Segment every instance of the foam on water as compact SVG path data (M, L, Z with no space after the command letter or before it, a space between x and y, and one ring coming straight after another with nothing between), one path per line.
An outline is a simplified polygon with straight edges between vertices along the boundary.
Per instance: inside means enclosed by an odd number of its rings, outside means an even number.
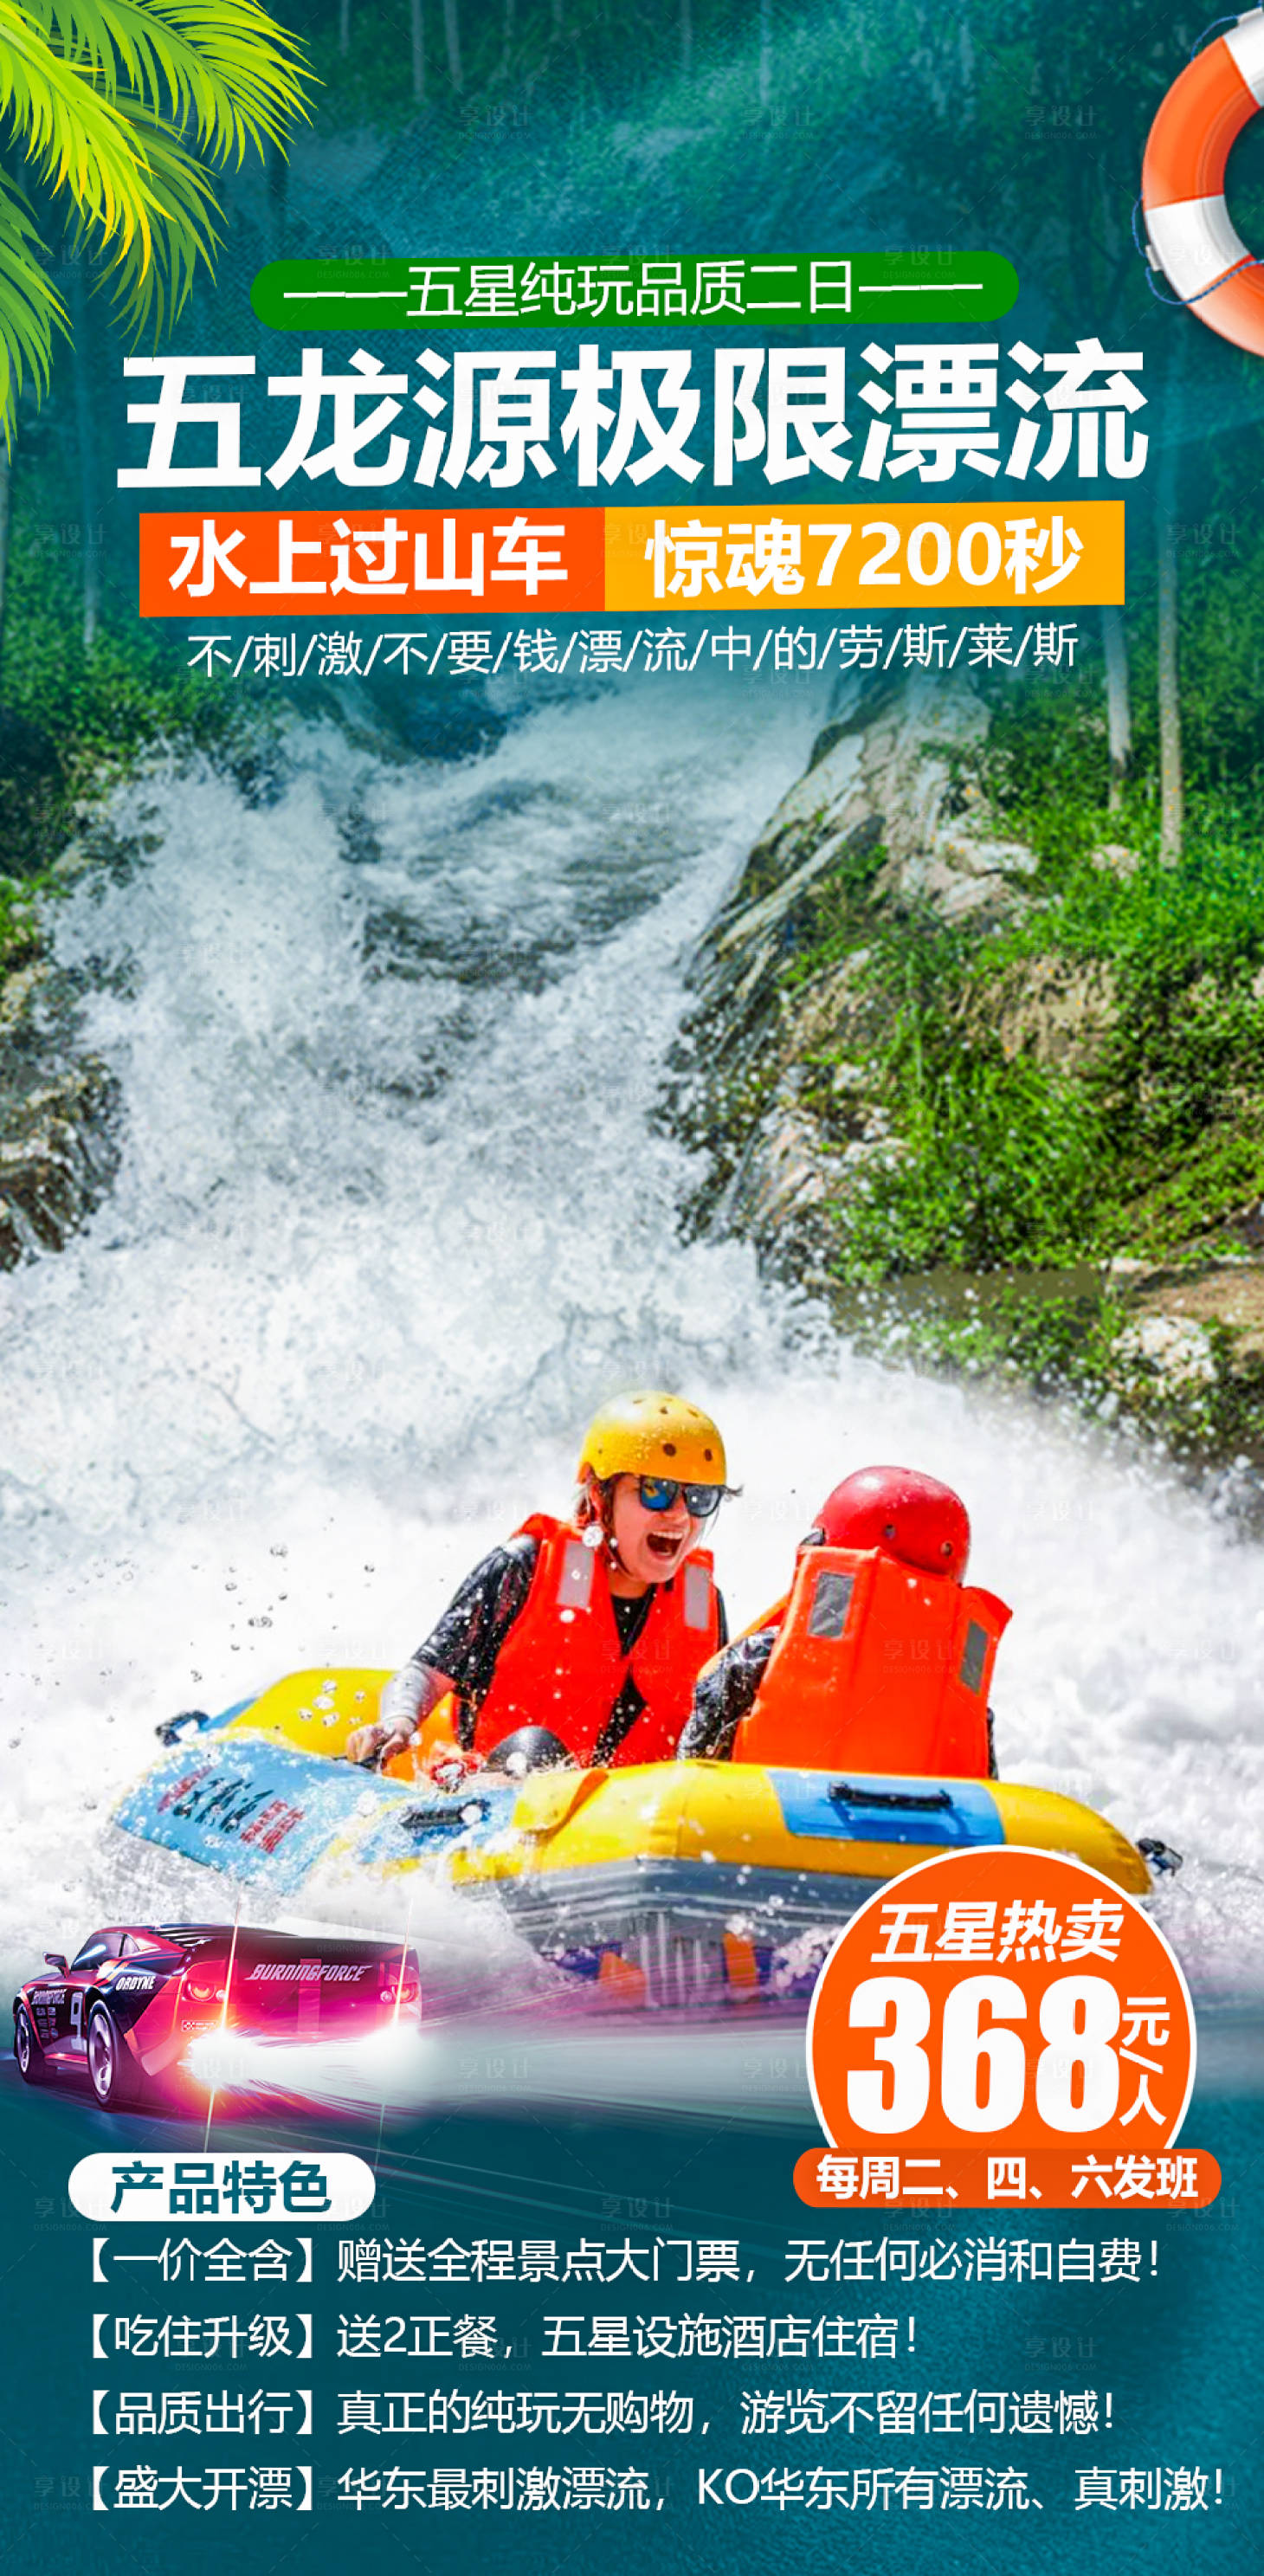
M532 1505L565 1506L577 1428L602 1394L635 1381L677 1382L721 1413L744 1498L725 1512L717 1548L732 1615L744 1620L780 1588L795 1540L827 1486L868 1458L909 1458L961 1486L976 1524L975 1571L1015 1604L995 1693L1004 1770L1072 1793L1185 1849L1188 1869L1161 1906L1196 1974L1216 1982L1260 1969L1264 1919L1259 1853L1262 1560L1159 1472L1108 1454L1057 1416L867 1361L765 1289L744 1246L679 1240L689 1158L653 1124L655 1093L684 1002L683 958L808 747L820 705L736 686L722 694L641 690L542 707L476 760L392 763L315 727L294 736L283 793L261 808L210 770L145 782L117 800L130 866L83 881L58 916L59 955L87 978L86 1035L122 1085L125 1153L114 1192L71 1248L0 1280L0 1570L6 1595L0 1678L15 1795L2 1840L0 1955L11 1972L102 1920L208 1904L194 1871L103 1829L114 1790L149 1761L153 1721L181 1705L223 1706L300 1663L393 1663L414 1646L468 1564ZM366 1919L362 1891L323 1889L325 1910ZM420 1931L451 1934L450 1909L430 1899Z

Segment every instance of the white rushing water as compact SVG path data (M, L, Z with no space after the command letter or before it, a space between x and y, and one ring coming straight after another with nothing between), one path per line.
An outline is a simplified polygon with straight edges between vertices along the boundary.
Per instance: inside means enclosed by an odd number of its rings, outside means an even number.
M532 1506L564 1508L582 1421L603 1394L636 1382L676 1383L719 1413L744 1498L725 1508L716 1548L735 1622L780 1590L796 1538L837 1477L872 1458L907 1459L955 1482L975 1520L974 1573L1015 1605L995 1685L1002 1770L1070 1793L1185 1850L1186 1872L1160 1899L1163 1918L1204 1984L1258 1973L1264 1949L1259 1827L1264 1591L1261 1560L1159 1471L1108 1453L1059 1416L866 1361L762 1285L742 1245L681 1242L675 1219L692 1167L651 1113L684 998L684 958L777 798L802 767L820 705L735 683L724 692L650 687L540 706L486 753L458 764L389 761L316 727L294 737L283 792L259 807L210 770L144 782L119 799L116 821L136 852L125 869L84 879L58 916L59 955L87 978L86 1037L121 1083L125 1153L113 1192L69 1250L0 1279L0 1681L13 1792L0 1836L0 1958L11 1975L104 1920L207 1903L187 1869L107 1828L113 1792L149 1761L154 1721L181 1705L224 1706L298 1664L402 1660L475 1558Z

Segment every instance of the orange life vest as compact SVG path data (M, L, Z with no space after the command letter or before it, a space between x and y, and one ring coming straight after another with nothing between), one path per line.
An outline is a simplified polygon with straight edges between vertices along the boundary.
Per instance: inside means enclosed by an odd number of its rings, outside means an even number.
M876 1773L986 1778L989 1769L987 1705L997 1646L1011 1613L995 1595L947 1576L917 1570L880 1550L810 1547L801 1554L790 1594L781 1608L777 1640L751 1710L737 1727L731 1756L735 1761Z
M489 1689L478 1712L473 1750L484 1755L516 1727L536 1725L552 1729L581 1763L589 1764L627 1680L633 1681L645 1705L610 1758L614 1766L670 1760L690 1711L694 1683L702 1666L716 1651L719 1634L718 1604L709 1552L694 1551L671 1581L655 1586L643 1627L629 1653L621 1645L603 1555L587 1545L574 1525L534 1514L518 1534L536 1539L538 1551L527 1600L504 1640Z

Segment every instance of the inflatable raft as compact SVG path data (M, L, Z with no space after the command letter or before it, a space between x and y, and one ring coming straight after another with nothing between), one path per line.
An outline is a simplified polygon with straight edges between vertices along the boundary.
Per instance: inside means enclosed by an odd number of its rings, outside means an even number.
M880 1883L941 1852L1010 1843L1074 1854L1133 1896L1150 1889L1146 1852L1086 1806L1052 1792L1000 1781L879 1776L712 1761L508 1774L489 1767L443 1786L407 1753L381 1775L340 1759L348 1734L375 1710L385 1672L315 1670L293 1676L216 1717L191 1712L160 1727L165 1754L115 1811L120 1828L232 1876L295 1895L318 1869L347 1865L387 1880L415 1871L472 1895L495 1894L540 1953L632 2001L686 2002L809 1981L824 1945L810 1936L831 1934Z

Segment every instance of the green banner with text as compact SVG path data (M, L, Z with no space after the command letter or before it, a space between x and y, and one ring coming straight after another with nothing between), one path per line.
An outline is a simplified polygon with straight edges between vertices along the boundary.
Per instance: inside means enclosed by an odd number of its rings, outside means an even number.
M255 277L251 301L259 321L288 331L526 323L549 328L615 321L644 327L681 320L724 327L743 320L776 328L859 322L994 321L1009 311L1019 293L1016 270L1002 255L939 248L890 253L598 258L532 257L370 260L281 260L268 265Z

